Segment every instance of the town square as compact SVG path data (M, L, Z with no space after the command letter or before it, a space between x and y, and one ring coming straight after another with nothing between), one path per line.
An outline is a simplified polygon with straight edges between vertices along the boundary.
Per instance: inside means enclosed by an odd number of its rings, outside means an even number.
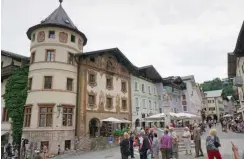
M231 3L227 0L205 1L177 0L173 1L161 0L150 1L144 0L112 0L61 0L25 1L3 0L1 4L2 13L1 76L1 159L45 159L49 158L64 159L127 159L131 158L142 159L191 159L195 158L204 159L244 159L244 9L244 1L236 0Z

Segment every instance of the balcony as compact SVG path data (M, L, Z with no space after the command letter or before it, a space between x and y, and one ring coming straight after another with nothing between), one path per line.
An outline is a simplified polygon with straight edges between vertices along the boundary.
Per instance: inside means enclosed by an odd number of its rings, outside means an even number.
M243 85L243 77L239 76L237 76L233 78L233 85L237 87L242 87Z
M8 78L10 75L11 77L11 75L13 72L15 70L19 68L20 68L20 66L12 65L8 65L10 66L2 67L1 72L1 76L2 80Z

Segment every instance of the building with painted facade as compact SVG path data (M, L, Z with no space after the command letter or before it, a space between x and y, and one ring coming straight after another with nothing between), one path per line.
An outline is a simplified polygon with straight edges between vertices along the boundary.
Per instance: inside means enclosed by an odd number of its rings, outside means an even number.
M3 50L1 50L1 114L1 134L2 144L4 144L6 142L11 142L11 120L8 115L7 110L5 107L5 102L3 97L5 93L5 87L8 79L12 74L14 70L19 68L28 63L29 59L28 57L24 56L14 53Z
M235 90L237 94L238 92L240 105L239 111L238 109L237 112L244 120L244 21L243 23L237 39L236 46L233 52L232 53L228 53L228 74L229 78L233 78L233 82L234 86L236 86Z
M219 120L222 115L223 117L224 113L224 108L223 99L221 95L222 94L222 90L215 90L213 91L205 91L204 94L205 92L205 97L207 102L206 113L207 118L216 119L214 120Z

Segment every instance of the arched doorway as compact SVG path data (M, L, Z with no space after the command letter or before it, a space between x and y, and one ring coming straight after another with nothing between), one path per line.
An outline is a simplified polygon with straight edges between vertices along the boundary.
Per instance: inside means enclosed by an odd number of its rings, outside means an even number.
M135 123L135 127L140 127L140 119L136 119Z
M100 123L99 119L95 118L92 118L89 123L89 125L90 137L93 137L100 136L99 131Z

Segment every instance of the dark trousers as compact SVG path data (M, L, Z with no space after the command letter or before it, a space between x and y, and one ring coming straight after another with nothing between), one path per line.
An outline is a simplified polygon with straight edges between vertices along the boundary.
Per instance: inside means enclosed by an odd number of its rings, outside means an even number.
M123 155L122 153L122 159L128 159L128 156L127 155Z
M140 159L147 159L147 150L140 150Z
M161 149L162 159L170 159L170 153L171 149L169 148L163 148Z
M130 156L133 157L134 157L134 149L132 148L130 148Z
M199 150L202 156L203 154L203 152L201 146L201 140L196 140L195 143L195 148L196 156L199 156Z

